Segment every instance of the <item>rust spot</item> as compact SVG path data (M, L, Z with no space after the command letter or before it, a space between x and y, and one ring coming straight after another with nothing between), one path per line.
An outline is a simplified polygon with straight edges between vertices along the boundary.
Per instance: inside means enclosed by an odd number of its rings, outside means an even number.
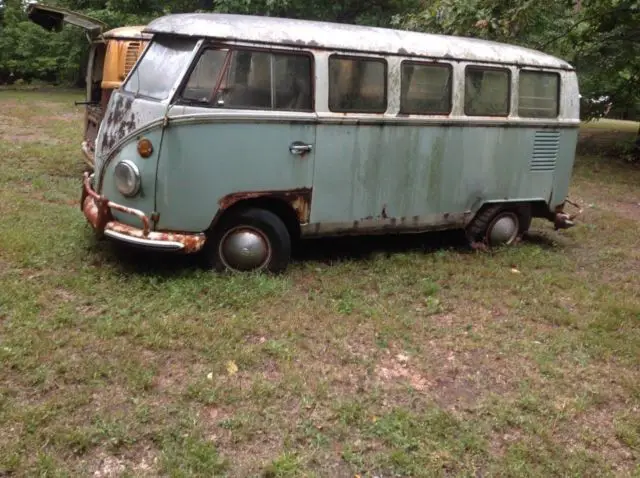
M130 111L133 104L133 99L119 95L108 115L106 121L107 126L105 132L103 143L107 150L111 150L119 140L136 129L137 121L135 114Z
M301 224L309 223L312 188L300 188L291 190L269 191L243 192L233 193L223 197L219 201L220 210L223 211L243 200L260 198L267 199L278 199L283 201L290 205L295 212L298 219Z
M199 251L203 247L206 240L204 234L183 234L168 232L152 232L145 234L143 230L118 222L113 221L106 224L106 229L134 238L151 240L161 242L176 242L181 244L185 247L181 250L186 253L193 253Z
M150 231L149 220L145 214L140 211L114 203L92 191L89 182L89 176L85 173L84 185L82 197L82 206L83 212L88 221L100 236L104 235L105 230L113 231L130 237L161 242L177 242L184 246L181 252L190 253L199 251L204 245L206 239L204 234L182 234L170 232ZM115 209L137 217L141 220L143 225L142 229L115 221L110 209Z

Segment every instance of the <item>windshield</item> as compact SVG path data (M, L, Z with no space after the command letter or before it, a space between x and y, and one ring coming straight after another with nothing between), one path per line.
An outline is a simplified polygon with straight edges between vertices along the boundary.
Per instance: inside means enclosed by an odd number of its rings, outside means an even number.
M186 67L191 54L197 42L197 40L172 37L156 37L144 55L138 63L123 88L125 91L133 93L137 96L142 96L158 100L166 99L179 76Z

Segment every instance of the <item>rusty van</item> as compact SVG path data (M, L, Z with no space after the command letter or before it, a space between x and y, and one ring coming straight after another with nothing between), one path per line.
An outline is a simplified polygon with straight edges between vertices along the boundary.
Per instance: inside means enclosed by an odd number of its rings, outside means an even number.
M300 238L348 234L387 234L462 228L471 243L490 246L515 244L536 217L548 219L559 229L574 225L565 208L579 125L579 90L574 67L559 58L525 48L480 40L341 24L224 14L175 14L153 20L144 31L154 37L118 91L112 94L96 142L95 172L84 176L81 208L99 236L145 248L203 254L214 269L240 271L283 271L289 262L292 242Z
M106 25L100 21L84 15L61 8L32 3L27 6L27 13L30 20L48 30L60 31L64 23L84 28L90 43L90 48L86 72L86 100L78 104L85 104L84 136L81 147L84 160L91 169L94 164L95 141L107 104L113 91L119 87L149 41L150 35L142 32L145 26L126 26L105 31Z

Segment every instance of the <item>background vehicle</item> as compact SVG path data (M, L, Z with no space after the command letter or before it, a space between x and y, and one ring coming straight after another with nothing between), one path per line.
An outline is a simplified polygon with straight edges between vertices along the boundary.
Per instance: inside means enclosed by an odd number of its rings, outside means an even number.
M145 26L127 26L104 31L106 24L81 14L61 8L37 4L28 4L27 11L29 18L35 23L48 30L60 31L64 22L85 29L90 43L90 52L86 72L85 129L82 150L85 161L89 167L94 168L95 140L108 102L113 91L118 88L134 65L152 35L141 33Z

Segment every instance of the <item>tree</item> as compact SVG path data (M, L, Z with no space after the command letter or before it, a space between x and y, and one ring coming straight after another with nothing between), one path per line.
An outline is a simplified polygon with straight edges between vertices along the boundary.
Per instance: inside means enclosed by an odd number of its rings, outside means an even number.
M526 0L518 2L502 0L436 0L415 11L407 11L396 16L393 20L394 25L412 30L473 37L535 47L554 35L566 30L571 21L570 16L572 5L568 0Z
M583 0L581 7L581 29L572 37L572 42L575 46L575 56L573 61L581 75L581 88L583 95L589 98L607 97L616 108L637 109L640 100L640 3L636 0ZM602 108L592 103L588 116L598 116L602 114Z

